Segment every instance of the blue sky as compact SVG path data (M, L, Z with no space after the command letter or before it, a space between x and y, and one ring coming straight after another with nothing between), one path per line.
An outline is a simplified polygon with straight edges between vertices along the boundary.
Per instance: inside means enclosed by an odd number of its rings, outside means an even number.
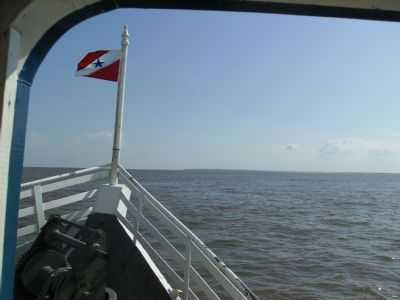
M128 24L131 36L129 52L122 158L123 164L129 168L152 169L214 168L231 169L324 171L400 172L400 62L400 24L380 22L262 14L190 11L124 9L101 15L83 22L65 34L51 50L38 71L32 88L28 127L25 161L26 166L65 166L82 167L110 162L116 91L116 83L74 76L76 64L87 52L99 49L114 49L120 46L120 34L123 24Z

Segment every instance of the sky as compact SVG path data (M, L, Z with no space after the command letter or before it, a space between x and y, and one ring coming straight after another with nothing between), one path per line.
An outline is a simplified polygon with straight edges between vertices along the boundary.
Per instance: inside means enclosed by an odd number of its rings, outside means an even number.
M119 48L122 25L128 24L131 40L129 49L122 150L121 154L122 164L128 168L147 169L230 169L331 172L400 172L400 23L248 13L162 10L120 9L89 19L68 31L52 48L40 67L34 81L31 92L24 166L51 166L84 167L108 163L111 159L111 153L116 94L116 83L74 76L77 63L88 51Z

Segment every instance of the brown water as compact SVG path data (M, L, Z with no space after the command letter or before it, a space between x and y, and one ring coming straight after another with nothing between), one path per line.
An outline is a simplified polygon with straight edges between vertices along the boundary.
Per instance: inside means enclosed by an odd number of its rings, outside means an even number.
M151 171L136 170L132 172L145 186L152 193L191 229L246 282L261 299L400 299L400 228L399 224L400 202L400 175L382 174L329 174L240 171ZM66 169L26 168L24 176L25 181L61 173Z

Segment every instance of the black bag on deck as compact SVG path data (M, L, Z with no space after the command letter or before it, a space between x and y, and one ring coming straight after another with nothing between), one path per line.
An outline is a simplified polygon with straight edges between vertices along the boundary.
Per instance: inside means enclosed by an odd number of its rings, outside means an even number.
M103 231L85 226L81 226L65 220L57 216L51 216L29 250L20 258L16 268L14 300L41 300L104 300L108 299L105 292L106 284L106 269L107 265L106 238Z

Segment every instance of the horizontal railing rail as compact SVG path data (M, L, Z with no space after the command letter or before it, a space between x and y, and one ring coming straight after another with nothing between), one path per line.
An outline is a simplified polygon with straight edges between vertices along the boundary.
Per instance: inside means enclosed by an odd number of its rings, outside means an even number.
M88 191L81 192L45 202L43 200L45 194L51 192L72 187L78 185L105 179L109 177L109 165L102 165L104 166L95 167L69 172L54 176L25 183L21 185L20 199L33 198L33 205L21 208L18 214L18 219L34 216L30 221L31 224L20 227L17 231L18 242L17 247L21 245L20 238L32 234L37 233L46 222L45 212L52 209L59 208L79 202L92 200L98 189L92 189ZM78 220L83 219L89 214L89 207L82 210L74 211L61 215L71 220Z
M33 186L42 186L42 193L50 192L69 187L75 185L81 184L106 178L109 174L109 165L104 165L102 166L89 168L66 173L46 178L24 183L21 186L20 199L22 199L33 196Z

